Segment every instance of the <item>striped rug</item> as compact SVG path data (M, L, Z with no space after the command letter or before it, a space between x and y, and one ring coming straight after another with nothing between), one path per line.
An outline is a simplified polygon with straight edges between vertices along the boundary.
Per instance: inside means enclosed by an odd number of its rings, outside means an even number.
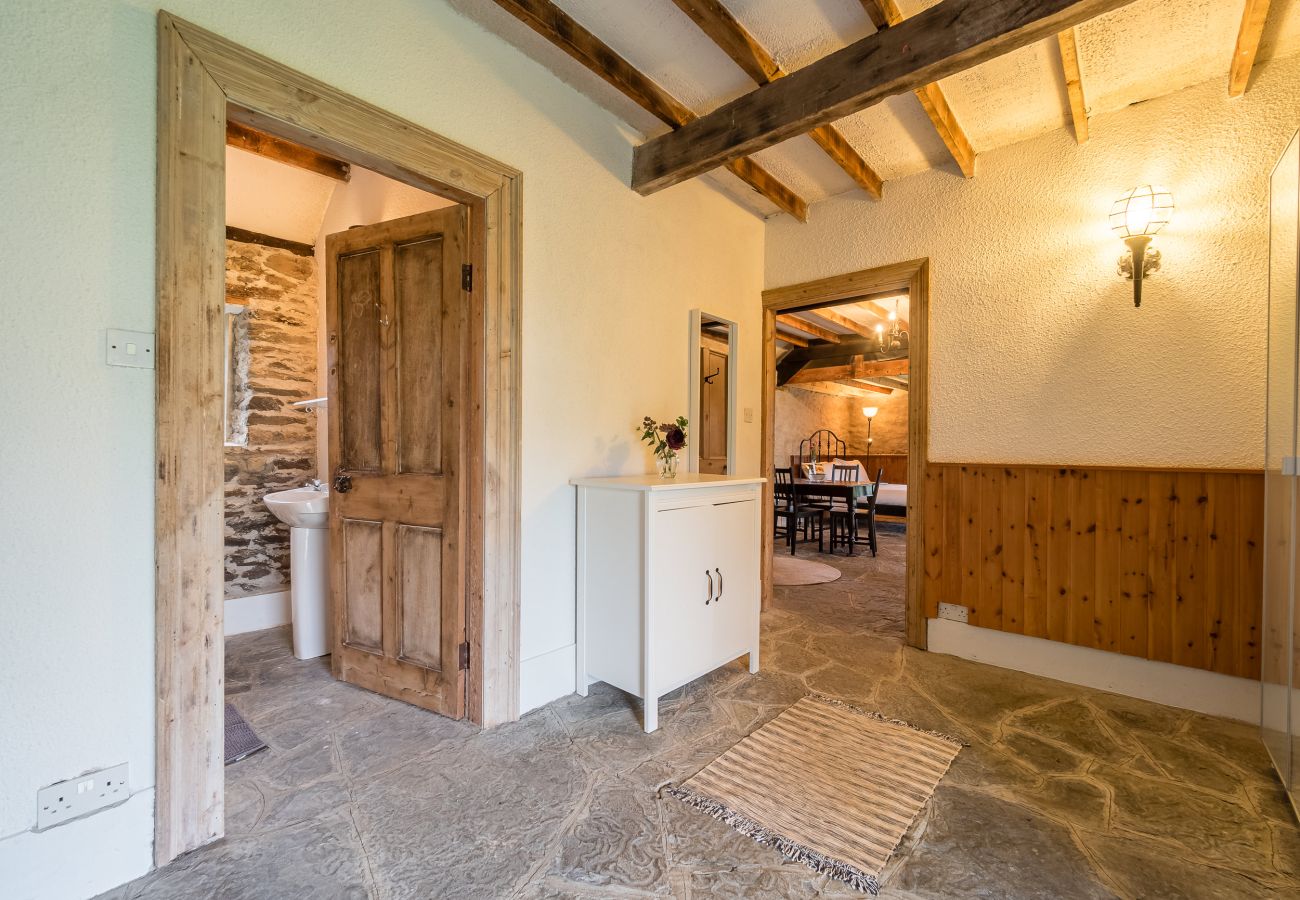
M667 789L667 793L725 822L760 843L773 846L783 854L861 890L877 893L879 873L963 746L959 741L851 707L827 697L806 697L745 738L681 785Z

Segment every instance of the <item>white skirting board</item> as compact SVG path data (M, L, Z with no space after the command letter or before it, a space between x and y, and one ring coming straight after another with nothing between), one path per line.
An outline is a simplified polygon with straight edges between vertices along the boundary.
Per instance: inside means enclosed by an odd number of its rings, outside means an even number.
M520 668L520 715L555 700L573 693L575 689L576 645L571 644L522 661Z
M39 833L28 831L0 840L0 893L8 900L85 900L146 874L152 867L154 808L154 790L149 788L132 795L126 803Z
M1261 687L1257 681L1213 672L953 622L948 620L928 619L928 650L958 657L1207 714L1259 724Z
M224 604L224 635L229 636L285 625L291 622L290 590L285 590L271 593L227 599Z

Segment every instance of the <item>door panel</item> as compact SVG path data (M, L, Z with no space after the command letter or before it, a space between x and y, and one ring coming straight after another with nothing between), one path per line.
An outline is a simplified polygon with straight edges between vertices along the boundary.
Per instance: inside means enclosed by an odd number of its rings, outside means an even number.
M326 246L329 347L331 454L336 478L330 506L331 546L344 549L333 556L331 595L336 624L332 670L339 679L454 717L464 716L465 682L459 647L465 639L465 562L460 551L464 509L461 469L465 440L468 295L461 288L461 268L466 260L466 209L455 207L329 235Z
M712 604L705 605L711 596L710 584L716 585L716 575L710 580L712 565L704 556L709 544L699 536L711 533L711 506L701 505L655 512L653 558L663 562L653 573L655 598L651 601L657 617L662 617L652 628L655 638L655 685L647 687L647 691L681 683L684 679L698 676L709 668L712 655Z
M706 347L701 349L700 421L699 426L700 441L699 472L711 474L727 474L727 434L728 430L727 411L727 355L714 349Z
M759 593L758 573L759 569L758 558L760 535L756 527L757 501L750 500L714 505L713 533L719 537L717 566L721 573L722 595L716 603L714 627L719 649L739 655L751 646L758 606L756 599Z
M441 641L442 557L442 529L400 524L397 529L397 608L401 616L399 657L437 671L443 668Z
M347 470L379 472L382 457L381 438L380 322L381 314L380 253L372 248L337 258L338 297L345 298L345 305L340 311L342 328L338 329L338 383L331 392L334 416L340 423L340 447L333 454L335 461Z
M382 538L383 526L381 522L356 519L343 519L342 524L341 558L344 571L344 640L348 645L374 652L382 652Z

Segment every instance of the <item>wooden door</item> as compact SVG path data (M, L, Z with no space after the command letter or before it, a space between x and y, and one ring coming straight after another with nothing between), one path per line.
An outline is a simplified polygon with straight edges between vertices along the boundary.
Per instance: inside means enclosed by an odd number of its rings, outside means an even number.
M326 240L331 488L330 511L332 670L336 678L458 719L465 714L465 589L463 471L465 437L468 293L463 289L462 266L467 262L466 207L459 206L336 233Z
M704 346L701 350L700 388L699 457L699 472L713 474L727 474L728 451L727 444L728 423L727 418L727 354L718 350Z

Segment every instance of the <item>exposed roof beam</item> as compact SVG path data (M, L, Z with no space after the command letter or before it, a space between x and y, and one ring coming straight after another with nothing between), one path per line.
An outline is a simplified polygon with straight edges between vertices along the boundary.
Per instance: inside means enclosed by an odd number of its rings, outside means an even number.
M1132 0L943 0L939 4L886 29L866 37L783 78L755 89L673 132L657 137L635 149L632 184L640 193L651 193L708 171L736 157L755 152L854 113L900 93L918 89L1123 6Z
M849 330L863 337L874 338L875 334L873 326L859 322L831 309L815 309L810 312L832 323Z
M640 106L673 128L679 128L697 119L697 115L632 65L620 55L549 0L494 0L497 4ZM807 204L802 198L743 154L735 154L719 162L781 209L802 222L807 220Z
M878 387L904 391L908 390L908 384L905 378L895 377L882 377L870 379L855 379L851 380L853 384L873 385Z
M1247 89L1270 6L1270 0L1246 0L1230 68L1229 87L1229 96L1234 97L1242 95Z
M808 347L810 341L779 331L775 333L775 339L786 343L795 347Z
M719 0L674 0L677 6L685 13L752 79L760 85L767 84L787 74L771 55ZM880 177L833 125L824 125L812 130L810 137L861 187L874 198L881 199L884 184Z
M893 394L891 389L871 385L849 385L832 381L824 381L806 382L795 384L793 380L784 386L835 396L854 398L871 397L883 394Z
M337 180L347 182L350 178L350 164L303 146L228 120L226 127L226 145L233 147L282 163L300 168Z
M909 371L909 361L906 357L901 359L870 361L854 361L848 365L813 367L804 368L789 378L785 384L795 384L822 381L848 380L905 374Z
M1088 140L1089 134L1088 114L1081 73L1077 44L1077 28L1072 28L1057 34L1075 136L1078 144L1083 144Z
M875 0L861 0L862 5L873 25L877 30L881 30L885 28L890 24L880 4Z
M965 177L973 177L975 173L975 153L965 133L952 112L945 95L937 83L931 83L916 90L915 94L922 105L926 113ZM895 0L871 0L877 7L880 16L884 18L887 26L897 25L905 19ZM877 20L872 16L873 25Z
M833 343L840 343L841 336L837 333L810 322L796 315L788 314L777 314L776 319L777 323L791 330L796 330L817 338Z

